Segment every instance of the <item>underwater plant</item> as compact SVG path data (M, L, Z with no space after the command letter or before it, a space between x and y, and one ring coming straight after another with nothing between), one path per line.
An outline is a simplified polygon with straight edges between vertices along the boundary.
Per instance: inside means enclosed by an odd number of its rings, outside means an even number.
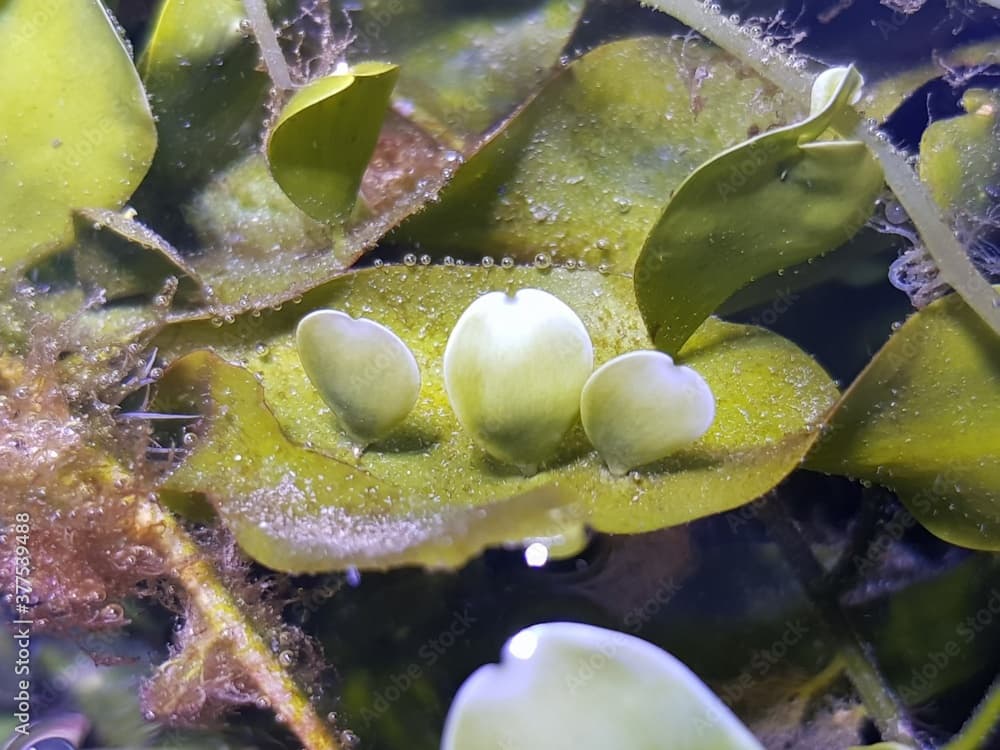
M997 553L1000 547L1000 263L997 259L1000 110L995 90L997 10L978 4L959 17L890 2L890 25L870 32L933 42L941 54L910 55L890 73L867 61L807 57L798 22L760 2L731 9L692 0L654 0L641 4L548 0L500 4L375 0L334 7L322 0L163 0L149 4L79 0L68 5L0 0L0 502L4 607L39 639L25 654L66 675L62 645L75 640L103 660L139 658L125 691L95 679L62 681L77 705L113 694L152 727L120 744L266 745L265 736L306 748L477 747L445 713L457 685L513 634L560 664L542 687L563 719L613 736L651 724L649 746L719 747L718 731L734 746L985 748L999 723ZM630 714L616 673L599 673L587 688L623 704L602 716L552 693L582 642L644 685ZM474 677L453 711L473 700L495 722L537 707L532 694ZM571 604L503 579L522 569L571 579ZM955 110L904 134L903 114L944 88ZM720 596L676 591L721 578L748 599L737 613ZM6 726L22 737L59 702L40 699ZM976 30L969 38L925 29L921 14ZM119 723L93 707L86 712L104 746ZM687 700L709 707L718 720L685 725ZM665 680L680 691L669 711L656 701ZM751 576L765 569L780 583L769 596ZM382 667L401 640L418 655ZM573 618L614 626L612 631L554 623ZM609 585L588 573L625 565ZM528 607L508 607L511 590L527 591ZM720 576L710 561L736 545ZM741 639L764 642L742 658ZM645 641L666 645L694 671ZM248 721L216 722L236 708ZM817 14L833 25L842 7Z

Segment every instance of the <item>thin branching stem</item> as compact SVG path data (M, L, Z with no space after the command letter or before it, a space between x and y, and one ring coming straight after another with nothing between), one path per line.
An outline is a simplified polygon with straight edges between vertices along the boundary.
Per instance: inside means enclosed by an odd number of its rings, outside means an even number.
M960 731L942 750L980 750L987 747L990 739L995 737L1000 720L1000 674L994 680L986 696Z
M763 506L761 513L769 532L798 578L829 637L836 643L838 655L849 678L884 740L897 742L922 750L928 747L913 731L906 709L879 669L870 645L862 639L840 606L835 593L828 590L823 570L780 497L779 493L774 493Z
M244 0L244 6L269 76L276 87L283 90L290 90L294 88L289 67L280 46L276 32L268 14L265 0Z
M228 644L241 667L273 709L282 716L285 724L297 737L305 750L343 750L328 724L321 719L308 699L268 646L219 578L214 567L173 515L167 512L154 500L140 500L135 518L139 536L155 538L173 576L185 590L190 606L195 609L214 639Z
M944 219L928 190L905 159L854 111L847 111L833 124L842 135L865 143L882 166L886 182L915 225L928 252L937 266L941 276L996 333L1000 336L1000 296L975 268L966 251ZM728 52L791 95L805 103L809 102L812 81L804 66L796 64L742 27L714 9L714 3L685 0L643 0L644 4L674 17Z

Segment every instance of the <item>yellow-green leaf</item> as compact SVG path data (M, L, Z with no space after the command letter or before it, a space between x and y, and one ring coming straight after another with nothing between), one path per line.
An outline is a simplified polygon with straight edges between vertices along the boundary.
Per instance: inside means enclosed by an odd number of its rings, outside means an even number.
M113 20L98 0L83 0L63 5L39 3L34 0L6 0L0 4L0 100L4 117L0 127L0 266L14 272L72 241L72 210L78 208L119 208L130 197L149 167L157 143L154 124L139 77Z
M786 122L798 112L785 96L752 74L721 50L697 42L683 43L660 37L647 37L610 43L591 51L554 76L535 97L491 135L489 140L458 169L451 183L441 192L440 200L405 222L394 236L435 257L451 256L477 259L487 254L531 262L537 253L546 253L553 263L582 260L594 268L603 263L620 272L630 271L646 238L662 212L670 194L696 166L749 135ZM713 75L697 78L697 71L711 69Z
M935 199L943 208L962 213L969 217L981 215L994 200L986 190L1000 179L1000 145L998 139L1000 116L1000 95L983 89L970 89L963 94L962 104L967 114L931 123L923 134L920 145L920 175L930 188Z
M883 182L881 169L862 142L817 140L860 85L860 76L851 68L840 79L838 88L823 107L801 122L766 133L717 155L693 172L676 192L645 242L635 266L635 292L644 320L656 345L668 353L676 352L703 320L739 289L756 278L826 252L849 240L868 218Z
M480 507L452 503L443 507L405 493L394 484L337 459L290 442L262 399L262 389L251 373L202 350L182 358L171 369L163 384L175 409L208 409L207 427L189 457L164 485L167 502L176 493L200 492L211 500L222 523L232 530L245 553L269 567L293 573L317 572L354 566L365 569L415 564L431 567L457 567L489 545L516 542L540 528L555 527L554 511L567 499L555 491L543 490L506 502ZM184 510L182 498L175 498L175 509Z
M363 175L377 143L379 132L399 71L397 65L369 62L356 65L348 73L331 75L310 83L295 94L285 107L270 134L267 145L268 159L273 176L284 192L305 212L318 220L330 222L346 221L354 206Z
M218 328L203 322L173 326L156 339L162 356L169 360L195 348L209 348L229 362L246 367L262 384L264 401L283 435L295 444L330 456L355 469L336 472L392 487L393 505L385 505L386 521L420 518L419 512L457 512L537 491L557 490L572 497L571 524L539 523L529 536L549 537L573 533L583 523L608 532L639 532L677 524L739 506L769 490L798 465L819 420L838 395L833 383L817 364L793 344L765 330L708 320L677 359L703 375L717 399L717 415L711 430L693 446L632 476L613 477L576 425L557 454L532 477L490 459L459 426L445 395L441 363L446 341L463 310L482 292L530 287L546 290L573 308L590 331L598 363L648 344L627 278L584 271L401 266L370 269L345 275L308 295L301 304ZM372 319L390 328L414 351L424 382L415 410L397 430L356 458L351 442L305 374L295 349L294 328L307 311L325 307ZM216 507L248 508L241 489L230 490L235 454L247 451L238 440L202 441L195 454L202 470L182 487L191 492L212 490ZM378 560L374 541L371 560L331 553L329 568ZM213 391L235 421L246 407L229 402L224 387ZM264 453L276 468L291 455L272 445ZM426 562L424 558L392 552L391 564ZM292 472L299 482L318 483L317 474L303 468ZM328 473L323 472L333 498L341 490ZM212 467L225 467L225 476L213 473ZM257 441L255 426L245 432ZM171 399L168 385L162 397Z
M180 301L199 302L211 297L202 279L181 254L159 235L130 216L109 210L85 209L75 213L76 242L73 251L75 271L78 279L91 291L100 290L105 299L112 300L142 295L151 296L157 292L164 292L172 300L175 296Z
M955 294L935 302L910 318L877 355L845 395L830 420L829 431L808 458L806 466L831 473L845 474L881 484L895 490L914 516L932 532L951 543L978 549L1000 550L1000 420L1000 342L988 327Z
M246 14L241 0L163 0L137 63L156 115L160 143L150 176L150 202L158 208L166 189L180 199L257 142L263 111L262 103L269 84L267 75L257 69L259 52L252 38L239 27Z
M475 7L424 0L373 0L362 5L354 29L358 39L347 54L354 52L396 60L402 69L396 97L418 122L446 141L459 146L474 139L512 111L547 79L573 32L585 4L582 0L553 0Z

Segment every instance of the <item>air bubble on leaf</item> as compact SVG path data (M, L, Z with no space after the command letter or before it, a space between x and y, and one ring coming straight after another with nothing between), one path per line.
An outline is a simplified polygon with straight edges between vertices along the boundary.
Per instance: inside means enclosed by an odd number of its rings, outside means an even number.
M893 224L902 224L908 222L909 218L905 210L900 203L894 200L890 200L885 205L884 210L886 220Z
M573 310L556 297L539 289L522 289L511 295L495 291L479 297L464 311L447 342L444 357L444 377L448 398L460 423L486 452L499 460L519 467L526 474L535 474L539 465L554 453L578 415L580 391L593 366L593 348L585 326Z
M659 351L636 351L614 358L597 369L586 382L581 395L581 419L587 436L602 456L613 474L622 476L632 469L662 459L694 442L708 430L715 417L715 399L708 385L700 375L689 367L675 365L671 357Z
M385 326L364 318L355 319L343 312L332 310L317 310L305 316L297 326L296 341L300 360L310 380L336 416L341 426L353 439L357 448L362 448L387 435L405 419L416 403L421 383L419 369L413 354L403 341Z
M547 253L541 252L534 256L533 264L536 269L545 270L551 268L552 262L551 256Z
M440 750L487 750L495 748L573 748L577 750L668 747L720 750L763 750L759 742L718 697L709 690L685 665L658 647L635 636L585 624L562 622L548 622L521 630L505 643L500 664L490 664L479 669L462 684L447 714Z
M403 265L410 267L415 266L417 262L417 256L413 253L406 253L403 257Z

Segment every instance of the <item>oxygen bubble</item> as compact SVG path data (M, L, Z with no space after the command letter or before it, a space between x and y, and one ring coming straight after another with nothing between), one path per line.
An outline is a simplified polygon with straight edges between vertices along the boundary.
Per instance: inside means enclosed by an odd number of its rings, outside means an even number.
M533 262L534 268L542 270L549 269L552 264L552 260L549 254L543 252L535 255Z
M886 220L893 224L902 224L908 222L909 218L904 208L896 201L890 201L886 203L884 211Z
M494 258L491 256L484 256L481 261L481 265L485 268L492 268L495 264Z
M430 254L422 254L419 259L420 264L425 266L430 265L432 260Z
M510 269L514 267L515 263L514 259L509 256L504 256L501 261L501 267L505 269Z
M417 261L417 256L412 253L406 253L403 257L403 263L405 266L412 267L416 265Z
M452 256L448 255L443 258L443 265L448 266L455 266L455 261Z
M379 268L383 267L384 263L384 261L380 259L375 259L373 262L373 267L378 268Z
M578 415L580 392L593 367L593 348L585 326L573 310L555 296L538 289L522 289L513 294L492 291L478 298L464 311L448 339L444 355L443 370L447 397L460 423L483 449L499 460L518 466L526 475L534 474L539 464L555 452Z
M336 415L341 426L351 437L360 453L364 447L388 434L405 419L416 403L420 388L419 367L411 351L401 339L385 326L365 318L355 319L342 311L318 310L307 315L300 321L296 330L296 343L300 359L307 375L327 404Z
M689 367L675 365L669 356L661 352L644 350L621 355L600 366L588 379L581 393L581 420L587 436L604 459L613 475L623 476L630 470L664 458L700 438L711 426L715 413L715 402L709 386L700 375Z

